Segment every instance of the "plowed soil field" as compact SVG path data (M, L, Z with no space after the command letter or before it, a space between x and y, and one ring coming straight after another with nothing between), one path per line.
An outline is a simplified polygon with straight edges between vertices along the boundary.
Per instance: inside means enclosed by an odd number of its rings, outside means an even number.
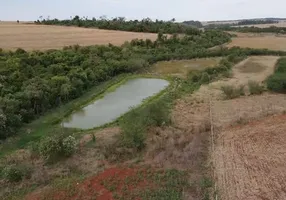
M215 165L215 174L216 172L220 199L225 200L282 200L286 199L286 116L286 115L270 116L258 121L254 121L242 126L240 125L225 130L221 132L216 140L216 146L214 154Z

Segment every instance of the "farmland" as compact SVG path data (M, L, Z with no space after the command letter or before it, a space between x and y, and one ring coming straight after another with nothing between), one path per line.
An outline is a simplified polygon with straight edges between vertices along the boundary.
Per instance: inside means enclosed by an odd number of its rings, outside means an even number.
M228 44L227 47L232 47L237 46L245 48L247 47L252 48L263 49L280 50L284 51L286 50L285 45L286 47L286 39L285 35L281 35L262 33L261 34L257 33L235 33L238 37L233 38L231 43Z
M193 32L185 35L170 35L134 32L128 32L79 27L7 23L0 22L0 47L4 49L0 51L0 140L0 198L6 200L43 200L48 199L63 200L90 199L109 200L126 199L207 200L212 198L225 200L264 199L285 199L285 129L286 98L284 85L286 64L284 56L286 37L269 34L237 33L238 37L230 38L229 34L217 30ZM63 127L62 120L79 110L103 99L104 95L109 95L129 80L143 77L148 78L165 79L170 85L158 93L144 100L141 105L133 108L115 120L102 126L85 130ZM234 46L249 47L254 49L230 48ZM130 101L124 94L121 98L125 101ZM283 51L257 50L261 48ZM153 87L147 84L141 87ZM115 103L108 107L117 107Z
M18 48L22 48L26 50L37 50L56 49L60 49L65 46L74 45L78 44L83 46L92 45L106 45L110 43L114 45L122 45L125 41L129 41L136 38L141 39L148 39L155 40L158 34L146 33L138 33L119 31L91 29L75 27L71 27L51 26L28 24L22 23L18 24L14 22L0 22L0 40L1 48L6 49L14 50Z

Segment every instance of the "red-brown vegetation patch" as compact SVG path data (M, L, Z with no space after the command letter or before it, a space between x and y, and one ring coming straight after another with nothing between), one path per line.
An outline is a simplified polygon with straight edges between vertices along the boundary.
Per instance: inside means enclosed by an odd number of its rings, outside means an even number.
M165 185L171 182L169 180L179 184L174 186L174 189L180 193L182 193L182 187L185 182L180 180L185 179L183 174L181 172L173 171L168 171L153 169L148 167L120 168L113 167L115 168L109 168L95 176L87 179L81 182L72 182L70 187L62 189L58 187L56 188L48 189L42 192L36 192L26 197L25 200L43 200L47 199L60 200L77 200L79 199L84 200L91 199L104 200L127 199L140 199L149 195L150 191L169 187Z

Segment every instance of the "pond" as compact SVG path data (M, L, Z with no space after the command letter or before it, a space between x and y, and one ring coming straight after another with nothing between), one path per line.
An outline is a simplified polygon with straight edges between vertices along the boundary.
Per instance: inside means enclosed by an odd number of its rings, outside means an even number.
M95 101L91 103L82 109L78 110L68 117L63 120L62 125L63 127L85 129L89 129L98 127L111 122L130 110L132 107L137 106L141 104L143 100L159 92L164 89L169 85L168 81L162 79L144 78L137 78L128 81L120 86L114 91L107 94L101 99Z

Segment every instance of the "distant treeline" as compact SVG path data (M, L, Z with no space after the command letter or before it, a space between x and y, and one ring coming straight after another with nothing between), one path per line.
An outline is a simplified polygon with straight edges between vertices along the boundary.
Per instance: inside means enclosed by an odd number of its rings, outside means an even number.
M190 34L188 35L200 34L199 30L190 26L180 23L176 23L174 18L169 21L157 20L154 21L149 18L147 18L140 20L126 20L125 18L121 17L116 18L112 19L107 19L102 17L99 19L94 18L90 19L86 18L80 18L79 16L75 16L75 17L69 20L48 19L44 19L35 21L36 24L56 25L73 26L83 27L90 28L95 28L113 30L130 31L135 32L139 32L158 33L160 32L168 34L181 33Z
M235 26L253 25L262 24L275 24L280 22L276 20L265 19L267 20L243 20L237 23L223 23L225 24L214 23L206 25L205 28L210 29L215 28L219 28L224 29L222 28L227 28Z
M196 28L202 28L203 26L201 22L200 21L196 21L192 20L190 21L184 21L183 24L184 24L195 27Z
M227 31L233 31L247 33L247 32L254 33L271 33L282 34L286 34L286 27L278 27L272 26L264 28L254 27L255 26L249 27L236 27L222 26L220 27L215 28L217 29Z
M243 20L239 22L236 24L241 26L244 25L250 25L265 24L271 24L280 23L276 20Z

